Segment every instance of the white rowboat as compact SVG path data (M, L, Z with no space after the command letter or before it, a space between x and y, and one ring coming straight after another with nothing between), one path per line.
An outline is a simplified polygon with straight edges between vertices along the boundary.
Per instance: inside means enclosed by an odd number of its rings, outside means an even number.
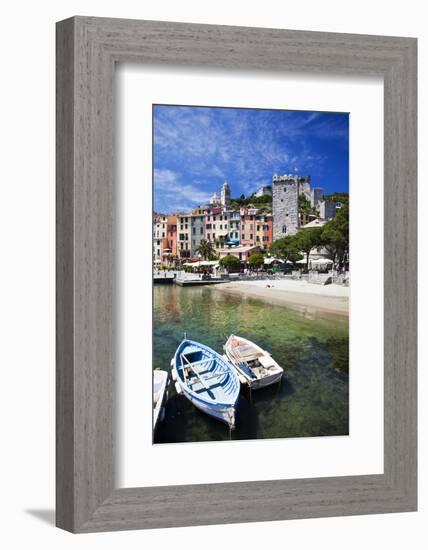
M258 389L280 382L283 375L283 369L273 358L270 353L264 350L256 344L244 338L232 334L228 339L224 346L224 350L227 358L236 370L241 381L249 386L250 389Z
M169 372L157 369L153 371L153 430L155 430L159 422L163 420L165 414L164 405L166 399L167 391L166 391L168 383L168 373Z

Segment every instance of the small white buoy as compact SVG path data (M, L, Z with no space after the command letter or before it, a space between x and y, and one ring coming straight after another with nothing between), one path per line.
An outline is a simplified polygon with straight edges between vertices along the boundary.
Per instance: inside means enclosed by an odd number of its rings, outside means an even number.
M179 384L178 383L177 381L175 384L175 388L178 395L181 395L182 394L182 390Z
M175 368L173 368L171 372L171 375L174 382L178 381L177 380L177 374Z

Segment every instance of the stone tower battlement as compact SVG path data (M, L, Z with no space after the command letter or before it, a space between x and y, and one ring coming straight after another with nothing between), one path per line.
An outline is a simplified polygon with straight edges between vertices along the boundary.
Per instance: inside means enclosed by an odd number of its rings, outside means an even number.
M273 240L279 239L288 235L294 235L299 228L300 223L299 218L299 182L297 176L278 176L274 175L272 179L272 203L273 225Z
M231 196L231 192L229 184L225 181L221 189L221 205L226 208L230 208Z
M302 178L298 176L288 175L281 176L275 175L272 178L272 201L273 223L273 240L290 235L295 234L298 230L300 225L299 214L299 194L310 186L310 178Z

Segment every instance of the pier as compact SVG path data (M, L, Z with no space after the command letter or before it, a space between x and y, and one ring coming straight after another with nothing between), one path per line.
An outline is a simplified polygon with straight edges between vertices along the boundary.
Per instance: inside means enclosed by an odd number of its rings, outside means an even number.
M192 286L198 286L209 285L218 284L226 282L226 280L222 279L175 279L175 284L176 284L183 287Z
M176 277L174 273L170 273L164 272L166 273L157 273L153 275L153 283L156 284L173 284L174 281Z

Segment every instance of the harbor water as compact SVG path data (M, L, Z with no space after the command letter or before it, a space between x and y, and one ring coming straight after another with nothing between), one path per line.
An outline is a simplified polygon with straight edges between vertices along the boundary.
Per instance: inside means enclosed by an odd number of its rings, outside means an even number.
M176 285L154 285L154 312L153 367L171 371L170 361L184 334L190 339L198 341L223 354L223 345L231 333L245 337L269 351L285 372L282 382L267 388L251 392L243 385L239 397L236 429L231 432L227 426L199 411L182 395L177 395L173 383L169 384L164 421L160 423L154 435L154 443L196 442L241 439L285 438L347 435L349 430L349 345L347 317L333 317L309 310L298 311L251 298L232 296L210 287L180 287Z

